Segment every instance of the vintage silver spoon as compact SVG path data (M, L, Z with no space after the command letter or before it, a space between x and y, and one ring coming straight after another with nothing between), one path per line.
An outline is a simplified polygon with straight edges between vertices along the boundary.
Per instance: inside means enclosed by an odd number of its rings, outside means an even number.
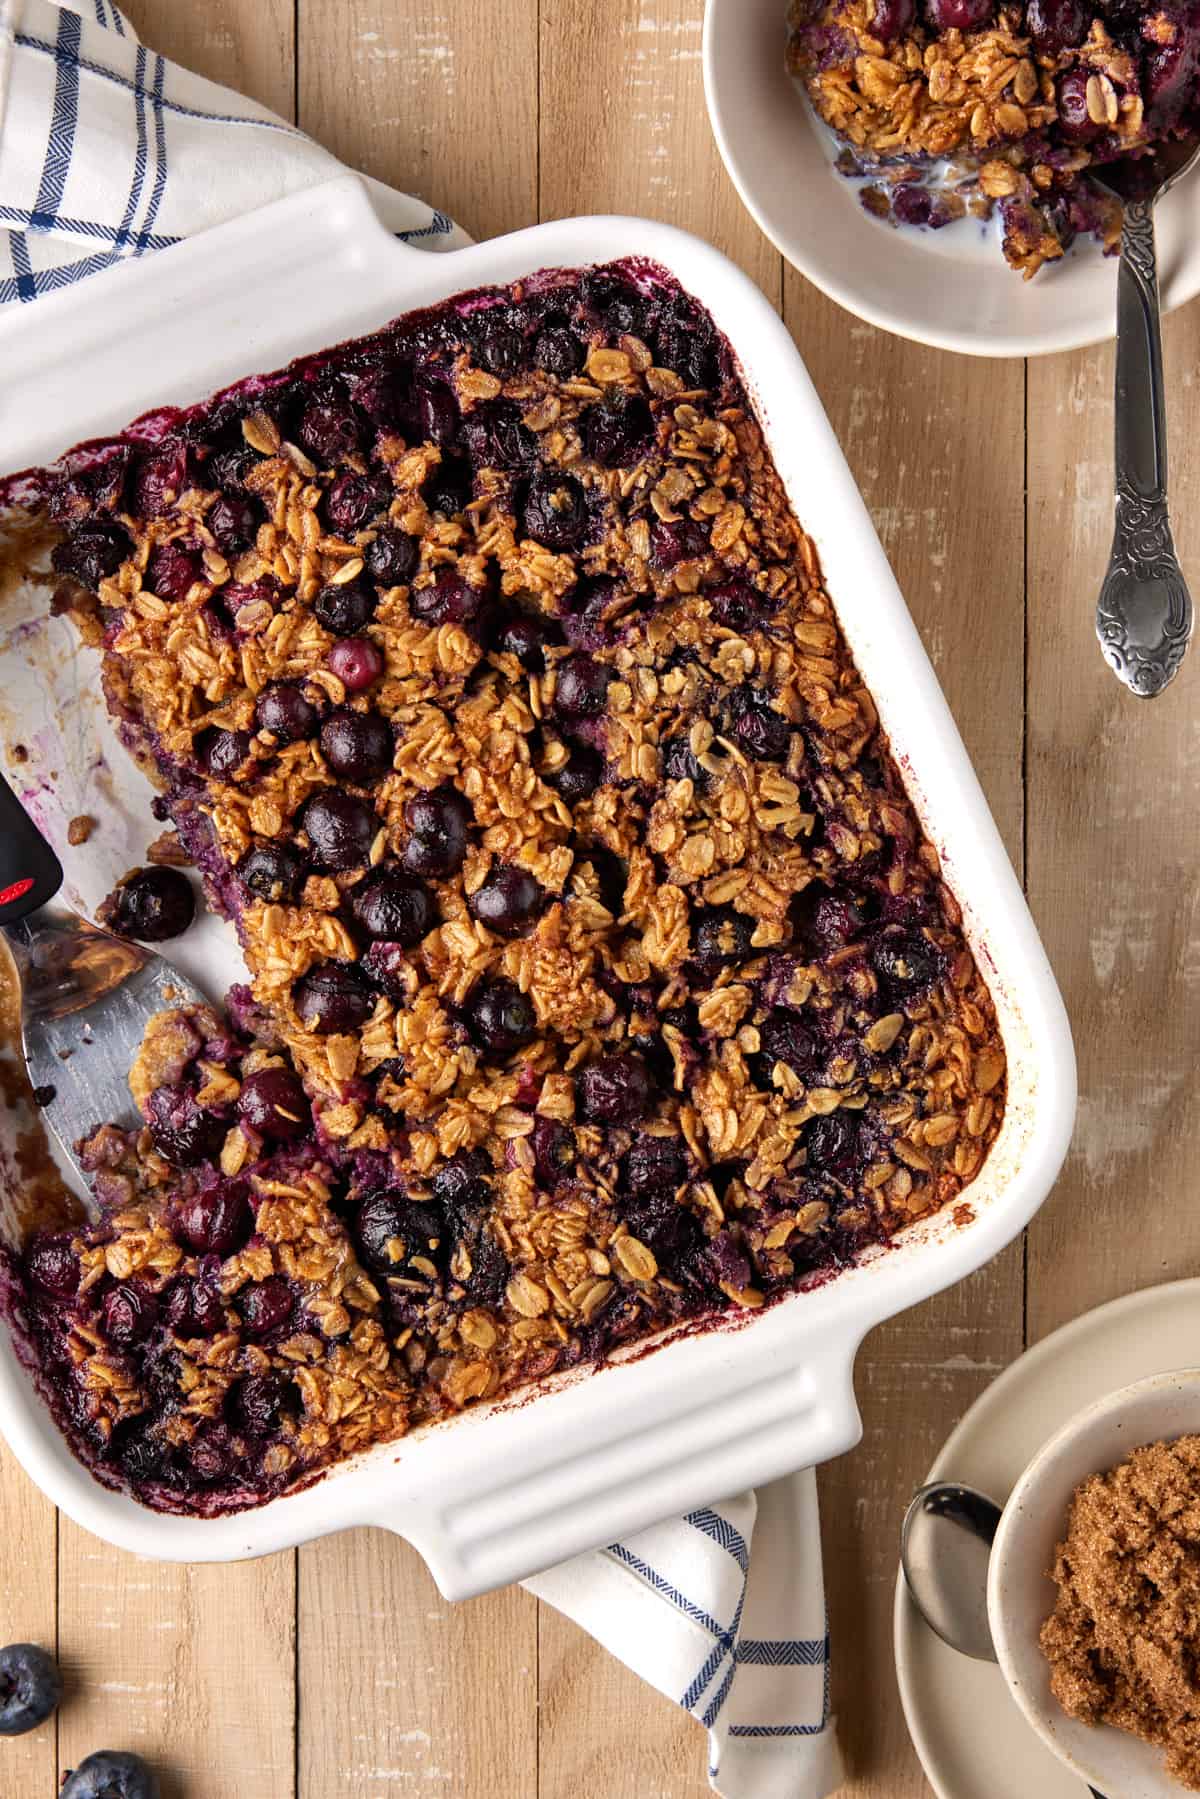
M1191 133L1143 158L1128 158L1088 172L1096 185L1124 204L1118 283L1115 401L1115 528L1109 564L1097 606L1096 629L1103 654L1118 677L1139 697L1156 697L1177 673L1193 629L1193 604L1173 546L1167 507L1167 442L1156 252L1153 215L1155 202L1192 167L1200 153L1200 136Z
M997 1661L987 1615L987 1578L991 1547L1001 1518L1001 1509L989 1497L962 1483L936 1482L919 1489L908 1507L902 1529L901 1562L907 1589L924 1621L949 1646L977 1660ZM1088 1786L1093 1799L1105 1799L1095 1788Z

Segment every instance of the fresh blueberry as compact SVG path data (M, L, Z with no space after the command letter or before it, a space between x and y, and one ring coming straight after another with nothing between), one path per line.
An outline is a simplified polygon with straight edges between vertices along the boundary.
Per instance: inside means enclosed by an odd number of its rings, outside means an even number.
M294 848L282 844L269 844L254 847L239 865L238 872L248 888L258 897L274 903L286 904L295 899L305 874L303 859Z
M56 1709L62 1697L62 1678L57 1665L48 1653L36 1645L28 1643L14 1643L0 1649L0 1736L15 1736L25 1734L43 1723Z
M238 1101L238 1112L242 1120L262 1136L282 1140L302 1137L310 1132L312 1123L311 1107L298 1076L290 1069L280 1066L268 1066L247 1076L243 1082Z
M260 693L255 706L255 725L261 731L270 732L279 743L284 744L300 741L312 737L317 731L320 721L318 710L305 696L300 686L293 682L282 682L267 687Z
M590 1122L617 1126L635 1124L651 1107L653 1100L653 1083L645 1062L636 1054L616 1052L600 1058L584 1068L578 1080L578 1095L582 1114Z
M126 532L114 522L96 519L86 519L52 550L51 563L56 572L69 576L91 592L97 592L102 580L115 574L122 562L131 553L132 545Z
M469 896L468 905L472 916L490 930L504 937L515 937L531 922L540 908L544 897L542 887L529 872L515 865L502 863L494 866L485 882Z
M433 878L446 878L458 872L465 858L468 845L468 829L472 815L470 805L462 795L449 786L417 794L405 804L405 818L410 834L403 853L404 864L412 873Z
M437 906L430 889L419 876L393 868L374 874L351 893L350 908L355 922L367 936L412 947L421 941L437 924Z
M254 1218L247 1196L247 1190L242 1182L230 1181L196 1193L182 1202L176 1215L175 1232L185 1245L200 1254L228 1257L244 1247L253 1233Z
M195 913L195 893L186 876L178 869L163 866L142 869L128 878L117 891L110 921L111 928L119 934L145 942L162 942L182 934L192 923Z
M531 1000L512 983L504 978L481 983L470 1001L469 1012L471 1025L484 1048L495 1055L508 1055L530 1042L536 1034L536 1016Z
M117 1284L105 1293L101 1306L101 1328L108 1341L118 1347L127 1347L140 1341L150 1333L158 1318L158 1302L151 1293L130 1282Z
M587 532L589 521L586 493L575 477L563 471L545 469L533 474L526 487L521 512L522 530L526 536L535 540L554 552L569 551L579 546Z
M320 867L333 871L343 871L362 866L366 863L379 823L373 808L365 801L337 788L319 790L306 801L299 814L299 827L307 833L315 860Z
M585 654L578 653L568 657L558 668L554 699L555 711L570 718L596 718L604 712L612 673L608 666Z
M385 589L409 582L419 566L420 558L420 539L396 527L384 526L379 528L364 554L365 566L372 579Z
M377 604L377 594L360 578L337 585L327 585L317 595L313 608L315 615L322 626L332 634L339 637L349 637L361 632L374 616Z
M352 694L364 691L380 678L384 668L384 657L377 645L367 637L346 637L339 639L331 646L326 659L328 668L342 683L348 693Z
M359 785L370 785L382 777L392 766L395 745L391 729L384 717L376 711L360 712L345 706L331 713L320 728L320 748L328 767L335 775Z
M154 1090L147 1101L148 1123L154 1146L166 1160L177 1166L191 1166L215 1160L224 1142L228 1127L216 1114L197 1105L193 1094L185 1087L163 1085Z
M298 1016L305 1029L313 1032L342 1034L356 1030L373 1010L373 997L364 977L355 964L326 961L316 965L299 978L292 988L292 999Z
M140 1757L133 1753L102 1750L90 1755L69 1775L59 1794L59 1799L161 1799L161 1789L156 1775Z

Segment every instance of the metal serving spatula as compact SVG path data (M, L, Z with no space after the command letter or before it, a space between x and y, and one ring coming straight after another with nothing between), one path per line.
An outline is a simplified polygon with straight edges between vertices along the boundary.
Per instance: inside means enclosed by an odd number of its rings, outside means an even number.
M206 1002L199 990L160 957L91 924L55 900L64 879L61 863L0 775L0 924L14 957L20 982L22 1043L29 1076L48 1128L82 1181L74 1144L81 1135L102 1122L130 1129L140 1123L127 1078L151 1016L176 1005Z

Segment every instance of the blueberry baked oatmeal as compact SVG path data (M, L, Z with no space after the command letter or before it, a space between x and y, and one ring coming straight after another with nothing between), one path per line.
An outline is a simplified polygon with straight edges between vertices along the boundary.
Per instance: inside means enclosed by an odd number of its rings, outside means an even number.
M471 295L79 453L44 478L60 592L102 657L108 701L217 906L236 926L250 976L224 1009L168 1012L154 1022L130 1080L145 1126L130 1134L99 1121L84 1145L99 1221L34 1236L17 1271L19 1319L65 1428L99 1475L158 1507L214 1512L258 1502L370 1444L675 1329L746 1313L823 1279L964 1192L996 1139L1005 1103L1005 1057L991 1000L840 630L811 544L792 514L729 351L706 314L658 269L621 264Z
M1129 157L1142 157L1200 125L1200 9L1181 0L924 0L791 0L788 60L820 116L844 143L838 166L844 174L873 176L860 195L867 209L893 222L937 228L962 215L999 213L1004 256L1026 278L1062 255L1079 233L1094 233L1109 250L1118 247L1121 207L1088 180L1088 171Z

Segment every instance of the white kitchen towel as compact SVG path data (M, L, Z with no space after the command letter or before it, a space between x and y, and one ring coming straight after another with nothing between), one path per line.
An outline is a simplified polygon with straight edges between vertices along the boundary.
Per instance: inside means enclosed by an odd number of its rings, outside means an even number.
M335 158L268 110L172 64L142 45L111 0L0 0L0 305L19 306L126 258L140 257L266 202L343 172ZM842 1779L828 1705L828 1653L815 1480L809 1471L730 1502L698 1511L549 1571L526 1585L568 1615L648 1682L692 1713L709 1731L711 1784L726 1799L823 1799ZM379 216L398 235L427 249L452 249L470 241L444 214L413 198L371 182Z

